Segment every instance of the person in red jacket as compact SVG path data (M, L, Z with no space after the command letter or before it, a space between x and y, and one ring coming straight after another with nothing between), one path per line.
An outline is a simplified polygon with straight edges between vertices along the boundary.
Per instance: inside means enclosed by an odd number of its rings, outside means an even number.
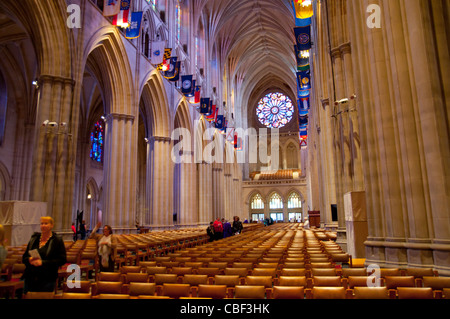
M223 237L223 225L219 217L217 217L216 220L213 225L215 234L215 240L222 239Z

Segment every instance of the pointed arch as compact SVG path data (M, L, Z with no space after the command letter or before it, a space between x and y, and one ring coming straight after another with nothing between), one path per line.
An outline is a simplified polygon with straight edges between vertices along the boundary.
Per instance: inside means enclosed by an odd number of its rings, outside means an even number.
M170 137L170 130L171 126L169 121L170 117L170 113L163 81L162 76L155 70L150 72L144 79L139 91L140 95L145 107L144 112L145 116L144 121L148 137L153 136Z

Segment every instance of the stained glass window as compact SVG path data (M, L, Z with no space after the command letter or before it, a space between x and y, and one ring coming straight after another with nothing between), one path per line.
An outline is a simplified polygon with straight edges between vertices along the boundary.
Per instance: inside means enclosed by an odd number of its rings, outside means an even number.
M104 136L104 122L101 118L100 120L96 122L90 136L91 146L90 154L90 158L95 161L101 163L103 162L103 158Z
M284 126L292 120L294 113L294 107L292 102L288 97L281 93L270 93L263 97L259 102L256 111L257 116L259 121L264 125L269 128L280 128Z
M180 41L181 35L181 9L180 4L177 4L176 7L176 27L177 29L176 34L178 41Z

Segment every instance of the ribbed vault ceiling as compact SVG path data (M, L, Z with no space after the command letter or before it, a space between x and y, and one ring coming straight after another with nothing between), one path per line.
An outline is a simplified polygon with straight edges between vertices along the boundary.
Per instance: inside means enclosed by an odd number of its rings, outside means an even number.
M218 54L221 70L226 70L232 86L236 88L235 97L235 115L244 119L247 117L247 108L253 108L261 94L271 89L277 89L295 97L296 87L295 73L294 38L293 28L294 22L291 0L196 0L197 7L202 9L203 16L208 18L209 32L208 36L213 42Z

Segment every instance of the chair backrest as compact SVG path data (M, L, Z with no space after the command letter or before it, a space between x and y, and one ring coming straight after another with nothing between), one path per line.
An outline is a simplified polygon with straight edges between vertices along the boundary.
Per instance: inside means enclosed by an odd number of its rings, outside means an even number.
M122 293L122 289L123 283L119 281L118 282L108 281L97 281L96 284L96 288L94 292L94 295L105 294L118 294Z
M97 281L109 281L114 282L121 281L122 279L121 273L115 272L99 272L97 275Z
M278 268L278 264L277 262L273 263L275 262L261 262L256 265L257 268Z
M431 287L398 287L397 290L398 299L433 299L433 291Z
M67 292L63 292L62 296L60 297L63 299L90 299L92 298L91 293L81 293Z
M265 288L263 285L259 286L238 285L237 285L235 288L235 296L233 296L237 299L264 299L265 297Z
M271 288L273 284L272 277L273 276L255 276L251 275L253 276L248 276L246 277L246 281L247 285L254 286L263 286L266 288Z
M192 286L197 286L201 284L207 284L208 282L208 277L207 275L191 274L185 274L183 277L183 284L188 284Z
M334 287L341 286L341 280L340 276L317 276L313 277L313 283L314 287L318 286L327 287Z
M210 276L208 277L212 277L216 275L220 274L221 271L220 268L206 267L199 267L197 270L197 274L204 274Z
M171 271L171 273L179 275L192 274L193 272L193 268L191 267L173 267Z
M53 292L28 292L22 296L25 299L54 299L55 295L55 293Z
M385 279L385 286L389 289L395 289L398 287L414 287L415 285L415 280L414 276L386 276Z
M306 269L302 268L283 268L280 273L280 276L306 276Z
M207 285L202 284L198 285L198 297L207 297L215 299L222 299L226 298L227 294L227 285Z
M126 294L111 294L103 293L105 294L100 294L95 298L100 299L129 299L130 297L130 295Z
M349 276L348 279L348 287L349 289L353 289L355 287L367 287L367 280L373 278L370 276Z
M91 281L85 280L86 281L81 281L75 282L70 284L70 289L68 284L66 281L63 285L63 292L78 293L89 293L91 288Z
M162 274L167 273L167 267L153 266L148 266L146 270L149 275Z
M355 286L353 289L354 296L352 297L355 299L389 299L388 289L385 287L359 287Z
M303 262L285 262L281 265L283 265L283 268L303 268L304 270L305 266L305 263Z
M272 298L275 299L304 299L304 287L298 286L275 286L274 288L273 286L273 291Z
M342 277L346 278L350 276L367 276L367 269L363 267L360 267L356 268L342 268Z
M398 268L381 268L380 271L380 276L381 278L385 278L387 276L400 276L401 274L400 269Z
M122 266L120 269L120 270L122 274L133 273L139 273L141 270L141 266Z
M350 261L350 255L345 253L332 253L331 256L332 261L335 262L342 262L346 263Z
M190 295L190 285L188 284L180 284L168 283L164 283L163 286L163 291L162 293L164 296L168 296L172 298L189 297Z
M434 270L431 268L407 268L405 271L406 275L410 276L414 276L416 278L421 278L425 276L434 276L435 274Z
M312 268L311 270L312 276L335 276L337 275L336 270L336 268Z
M305 276L280 276L278 280L278 285L281 286L299 286L306 287L307 284Z
M226 269L225 267L224 274L227 275L239 275L240 277L244 277L248 275L249 269L245 268L233 268L227 267Z
M253 267L253 263L251 262L233 262L232 265L233 268L244 268L251 269Z
M344 287L313 287L312 289L312 293L313 299L345 299L346 297L346 292Z
M129 288L129 294L130 296L151 295L155 295L156 288L156 284L154 283L153 283L132 282L131 281Z
M219 285L225 285L228 287L233 287L237 285L239 285L240 282L239 275L215 275L214 280L214 284Z
M277 274L277 269L275 268L253 268L252 272L251 270L251 275L254 276L270 276L275 277Z
M450 277L440 277L424 276L423 279L423 286L426 287L430 287L434 290L441 290L445 288L450 288Z
M310 265L311 268L333 268L333 266L331 262L311 262Z
M177 283L178 279L178 278L177 274L155 274L154 281L156 285L162 285L165 283Z
M147 273L127 273L125 276L125 283L128 284L132 282L144 282L144 283L149 281L149 274Z

